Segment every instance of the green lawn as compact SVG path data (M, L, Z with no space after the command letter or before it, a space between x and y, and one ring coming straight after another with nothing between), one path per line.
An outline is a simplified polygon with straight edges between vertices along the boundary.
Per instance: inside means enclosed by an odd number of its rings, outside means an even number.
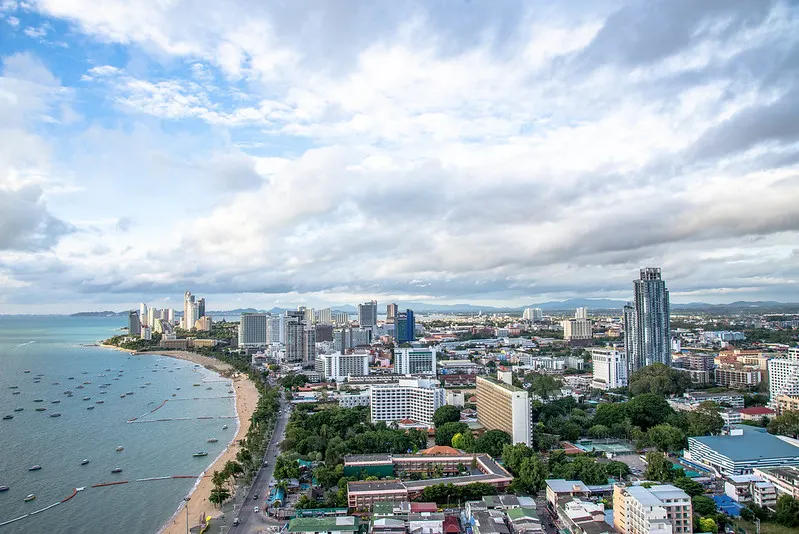
M796 534L797 530L774 523L769 523L761 522L760 531L761 534ZM755 524L739 519L733 520L737 527L743 528L747 534L756 534L757 530Z

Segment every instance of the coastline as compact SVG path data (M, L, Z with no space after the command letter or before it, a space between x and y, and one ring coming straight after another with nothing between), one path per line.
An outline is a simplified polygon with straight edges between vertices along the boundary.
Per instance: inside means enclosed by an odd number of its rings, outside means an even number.
M232 366L209 357L187 351L173 350L139 352L101 344L100 346L139 355L165 356L192 362L231 379L234 393L237 430L232 440L218 457L198 476L197 481L188 494L189 501L181 503L173 514L159 530L159 534L184 534L186 530L186 505L188 509L190 526L197 526L201 514L215 518L221 515L222 511L214 506L209 499L212 487L211 476L214 470L221 471L228 460L235 460L239 447L239 441L245 438L250 426L250 419L259 400L259 394L253 382L245 375L233 372Z

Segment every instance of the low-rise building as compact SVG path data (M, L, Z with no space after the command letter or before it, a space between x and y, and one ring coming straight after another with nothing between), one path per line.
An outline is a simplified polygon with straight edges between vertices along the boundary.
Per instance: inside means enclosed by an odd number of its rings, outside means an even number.
M754 473L760 477L765 481L773 484L779 495L784 494L799 500L799 466L785 466L783 467L759 468L754 468Z
M590 494L589 488L582 481L576 480L572 481L561 479L549 479L545 481L546 485L546 493L547 505L552 513L556 513L559 504L569 499L583 497L587 498Z
M751 407L737 410L740 415L742 420L749 421L760 421L764 417L770 418L776 416L776 411L766 407Z
M613 493L614 523L616 530L623 534L647 534L653 532L661 534L691 534L693 530L692 505L690 496L682 490L674 486L666 484L652 486L648 488L638 485L629 486L622 484L615 484Z
M611 534L617 531L605 522L604 511L604 505L600 503L595 503L577 498L573 498L558 505L557 512L558 519L566 530L572 534Z
M725 494L737 502L752 502L760 506L771 507L773 508L776 504L777 495L775 485L767 481L761 476L757 474L748 474L746 475L733 475L725 479Z
M729 434L716 436L697 436L688 438L689 447L685 454L686 459L696 463L721 476L739 475L752 473L754 468L771 467L779 467L789 465L799 465L799 446L795 445L795 440L785 439L767 433L766 429L742 425L731 428Z
M344 393L339 396L339 406L345 408L352 408L362 406L370 406L370 392L367 390L356 393Z
M368 529L368 523L361 523L359 518L351 516L330 517L312 518L308 517L296 518L290 520L287 530L290 534L355 534L360 533L365 534Z
M771 403L778 415L782 415L786 411L799 411L799 396L782 395L778 395Z

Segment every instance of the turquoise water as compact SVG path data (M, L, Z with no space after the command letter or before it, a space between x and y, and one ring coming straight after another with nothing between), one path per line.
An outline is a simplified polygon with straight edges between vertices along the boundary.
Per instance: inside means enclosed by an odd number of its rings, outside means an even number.
M71 495L74 487L85 487L73 499L14 523L0 527L0 533L69 532L95 533L157 531L173 514L194 485L195 479L174 479L139 482L135 479L177 475L199 475L223 450L236 431L235 402L229 395L229 380L188 362L156 355L133 356L119 351L83 346L114 335L124 323L122 318L23 317L0 316L0 416L13 415L12 420L0 420L0 486L9 486L11 490L0 493L0 523L46 507ZM127 484L95 488L92 484L128 480ZM155 412L132 423L126 422L158 407L165 400L169 401ZM196 458L191 455L197 451L208 451L207 457ZM33 502L22 501L28 493L37 495ZM162 423L155 419L190 418ZM30 472L28 467L41 464L42 470ZM120 474L110 473L116 467L124 469ZM207 443L208 438L218 438L218 443ZM81 466L83 458L91 462Z

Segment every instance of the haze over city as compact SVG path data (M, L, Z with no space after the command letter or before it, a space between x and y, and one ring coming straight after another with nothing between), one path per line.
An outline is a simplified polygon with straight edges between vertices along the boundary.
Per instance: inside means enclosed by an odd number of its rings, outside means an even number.
M774 1L562 2L86 2L62 0L2 1L0 12L0 313L56 313L129 308L140 302L178 309L185 289L209 296L215 309L326 306L370 300L512 306L583 296L627 300L640 267L659 266L670 285L672 302L799 301L799 182L796 177L799 134L799 24L795 3Z

